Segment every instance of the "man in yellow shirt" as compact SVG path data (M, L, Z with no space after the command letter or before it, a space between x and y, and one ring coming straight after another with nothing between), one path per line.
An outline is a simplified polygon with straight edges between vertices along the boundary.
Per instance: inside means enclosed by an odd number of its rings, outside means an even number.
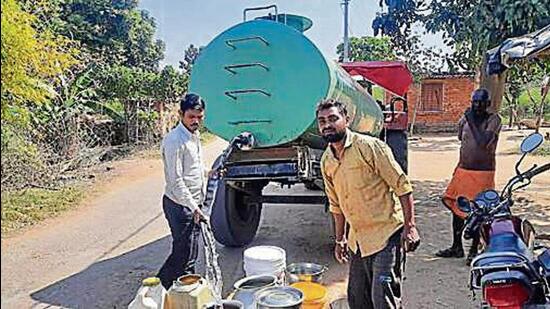
M326 193L330 204L330 210L334 218L336 243L334 255L340 263L351 262L348 281L348 301L351 308L401 308L401 276L404 259L404 251L414 251L418 245L420 240L415 224L412 188L409 180L393 156L389 147L379 139L353 132L348 128L349 120L345 106L340 102L331 99L320 102L316 110L319 131L329 144L323 156L321 164ZM346 234L346 223L350 230Z

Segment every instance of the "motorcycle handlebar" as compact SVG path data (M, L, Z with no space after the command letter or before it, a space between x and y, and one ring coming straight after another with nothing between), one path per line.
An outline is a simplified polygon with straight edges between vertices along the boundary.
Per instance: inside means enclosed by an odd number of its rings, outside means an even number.
M465 226L463 234L465 239L472 239L477 231L476 231L478 227L477 226L480 219L478 216L472 216L467 222Z
M525 172L524 177L525 178L530 179L535 176L546 171L550 170L550 163L548 163L529 171Z
M512 178L508 183L503 190L501 194L501 199L506 198L511 198L512 191L522 188L530 184L530 180L535 176L546 171L550 170L550 163L547 163L539 167L535 165L527 171L517 175ZM528 181L521 186L516 188L514 187L517 183L521 183L525 181L526 180Z

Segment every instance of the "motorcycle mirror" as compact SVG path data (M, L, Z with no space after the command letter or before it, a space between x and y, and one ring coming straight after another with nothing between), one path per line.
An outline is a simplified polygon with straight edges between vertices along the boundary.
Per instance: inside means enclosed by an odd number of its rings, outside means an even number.
M540 146L543 141L543 135L537 132L534 132L525 138L522 143L520 148L522 153L527 154L525 153L530 153Z
M458 208L462 211L466 213L470 213L472 210L470 202L468 198L461 196L459 198L458 196L457 202Z

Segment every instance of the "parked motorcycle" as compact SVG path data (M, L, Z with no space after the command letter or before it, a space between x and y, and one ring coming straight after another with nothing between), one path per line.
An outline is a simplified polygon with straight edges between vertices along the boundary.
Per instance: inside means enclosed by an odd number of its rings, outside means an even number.
M535 165L526 171L521 173L519 167L526 155L532 152L542 144L543 136L538 133L534 133L524 139L521 145L522 158L516 164L516 175L510 179L500 194L494 190L487 190L478 194L473 201L460 196L457 201L460 209L468 214L465 224L464 235L465 239L471 239L474 235L481 234L482 253L471 262L470 287L473 292L482 290L482 308L512 309L517 308L550 308L550 248L535 245L535 231L531 224L526 220L512 214L511 209L514 203L513 192L530 185L532 178L550 169L550 162L540 166Z

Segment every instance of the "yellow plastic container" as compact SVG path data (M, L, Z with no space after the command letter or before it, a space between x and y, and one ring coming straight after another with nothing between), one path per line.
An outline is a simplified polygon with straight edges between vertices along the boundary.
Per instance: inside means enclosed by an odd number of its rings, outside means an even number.
M327 288L320 284L312 282L297 282L291 285L291 286L301 291L304 295L304 300L301 308L306 309L323 309L327 301Z

